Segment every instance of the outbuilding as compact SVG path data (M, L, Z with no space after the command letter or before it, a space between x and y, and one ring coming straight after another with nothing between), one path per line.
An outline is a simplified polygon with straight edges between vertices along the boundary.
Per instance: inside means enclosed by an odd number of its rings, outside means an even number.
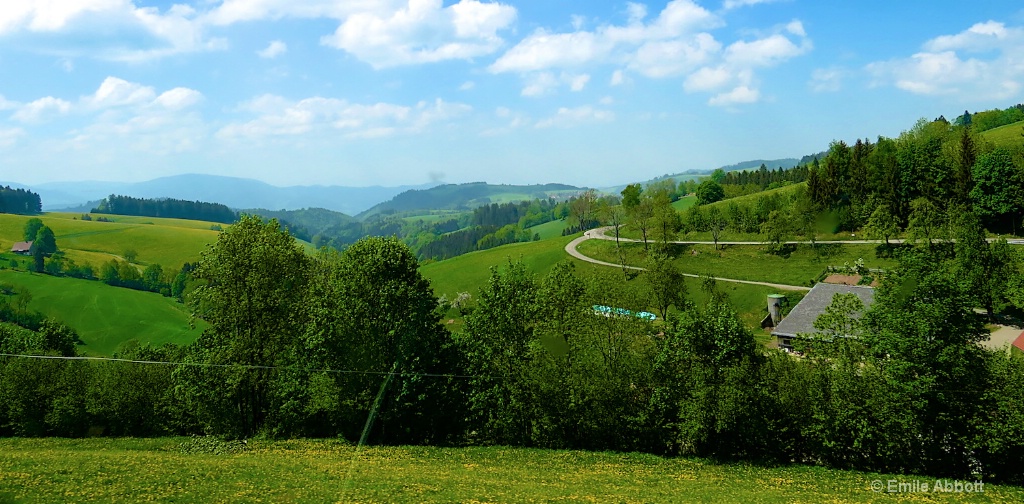
M799 303L791 310L789 314L778 323L771 334L776 337L779 348L786 350L793 350L792 340L803 334L813 334L817 332L813 324L832 302L833 298L836 294L855 294L861 301L866 309L873 303L874 289L870 287L822 283L817 283ZM859 317L863 313L856 313L854 317Z
M11 251L13 253L23 255L30 255L33 242L31 241L24 241L22 242L17 242L12 246Z

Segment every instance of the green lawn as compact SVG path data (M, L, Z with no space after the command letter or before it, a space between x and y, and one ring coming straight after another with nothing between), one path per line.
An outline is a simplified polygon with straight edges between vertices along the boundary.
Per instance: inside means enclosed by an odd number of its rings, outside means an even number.
M88 355L110 356L123 343L132 339L155 346L170 343L187 344L197 338L205 324L197 320L197 328L189 329L189 316L179 303L158 294L108 286L100 282L5 270L0 270L0 282L25 287L33 295L29 308L64 322L76 330L86 346L79 348Z
M200 444L187 438L125 439L0 439L0 501L88 502L93 501L229 502L397 502L423 503L446 502L757 502L761 503L818 502L849 503L913 499L919 502L1022 502L1024 495L1022 488L984 484L982 494L933 493L911 495L874 493L872 481L919 481L933 486L936 478L886 475L803 466L765 467L735 464L718 464L700 459L659 457L645 454L481 447L459 448L408 447L369 447L358 451L344 442L328 440L249 441L246 448L222 454L187 449Z

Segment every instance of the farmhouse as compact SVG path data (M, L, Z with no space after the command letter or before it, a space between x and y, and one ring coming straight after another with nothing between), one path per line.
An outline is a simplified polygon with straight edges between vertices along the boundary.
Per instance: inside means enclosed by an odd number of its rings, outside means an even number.
M811 290L791 311L788 316L782 319L776 326L771 334L776 337L779 348L786 350L793 350L792 340L802 334L813 334L817 332L813 325L815 321L826 309L831 303L834 295L851 293L856 294L867 309L873 303L874 289L870 287L835 284L818 283Z
M31 253L32 241L24 241L22 242L17 242L12 246L11 251L13 253L23 255L28 255Z

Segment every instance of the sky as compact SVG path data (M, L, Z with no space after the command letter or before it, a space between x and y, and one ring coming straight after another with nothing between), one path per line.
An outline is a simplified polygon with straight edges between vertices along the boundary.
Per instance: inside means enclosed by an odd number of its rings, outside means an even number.
M897 136L920 119L1006 107L1024 101L1024 6L1018 0L974 2L955 1L687 0L636 2L589 0L200 0L172 2L140 0L23 0L0 3L0 180L27 184L87 180L135 182L187 172L253 178L277 185L401 185L431 182L562 183L600 188L690 170L706 170L746 160L798 157L826 149L831 141Z

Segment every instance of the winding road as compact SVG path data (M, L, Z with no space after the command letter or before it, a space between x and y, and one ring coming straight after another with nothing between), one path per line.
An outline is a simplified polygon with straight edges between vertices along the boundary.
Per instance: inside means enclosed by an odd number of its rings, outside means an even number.
M642 271L644 268L607 262L592 258L584 255L577 250L578 245L586 240L597 239L614 241L616 239L606 234L614 226L606 226L585 231L583 235L575 239L566 245L565 250L570 256L589 263L611 267ZM774 283L715 277L717 281L765 286L782 290L790 290L809 291L810 287ZM883 240L824 240L813 242L819 244L881 244ZM764 245L769 242L739 241L718 241L717 245ZM687 245L715 245L714 241L673 241L669 243ZM1006 242L1012 245L1024 245L1024 239L1011 239ZM642 242L642 240L619 237L620 242ZM785 244L811 244L811 241L786 241ZM888 243L903 243L903 239L891 239ZM682 275L693 278L699 278L700 275L686 273ZM987 239L991 242L995 239Z
M607 230L612 228L610 226L586 231L583 235L575 239L566 245L565 250L571 256L586 262L611 267L643 271L644 268L633 266L625 266L592 258L584 255L577 250L579 244L590 239L597 239L614 240L614 237L608 237L603 233ZM765 286L782 290L810 291L809 287L782 284L715 277L716 281ZM714 243L712 242L673 242L671 243L690 244ZM685 277L698 278L701 276L695 274L683 273ZM636 242L641 240L619 238L622 241L629 241ZM754 242L731 242L735 244L754 244ZM727 242L719 242L720 245Z

